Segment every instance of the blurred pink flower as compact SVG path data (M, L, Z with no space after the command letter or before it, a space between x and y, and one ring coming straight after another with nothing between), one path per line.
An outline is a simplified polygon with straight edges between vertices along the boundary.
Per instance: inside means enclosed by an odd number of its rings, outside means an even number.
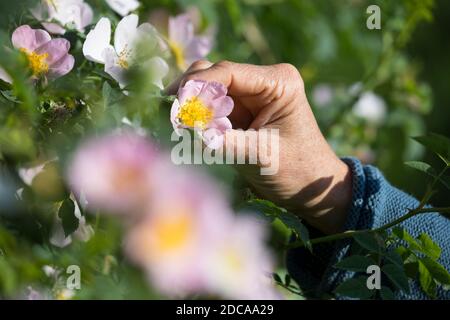
M240 215L235 217L233 221L227 225L222 225L221 230L221 235L214 238L217 242L211 246L215 249L208 252L211 256L204 258L207 263L204 273L207 278L209 289L222 297L230 299L279 299L280 295L275 290L271 282L270 274L272 274L274 265L272 257L267 251L264 244L266 240L266 231L263 222L249 215Z
M220 235L222 226L227 225L232 213L228 211L223 192L205 176L180 169L176 167L170 167L164 174L165 178L159 185L153 200L150 204L145 218L129 230L125 249L129 257L146 271L149 277L150 283L163 293L172 296L177 296L191 293L206 292L207 286L204 276L205 260L216 235Z
M176 133L180 135L179 129L186 128L190 128L194 129L201 135L207 146L213 149L219 149L223 144L223 136L226 130L233 127L227 116L233 111L234 103L231 97L227 96L227 88L222 84L215 82L209 82L198 80L190 80L179 90L178 97L174 102L171 109L171 122Z
M113 213L131 213L142 208L145 204L150 194L150 189L152 182L153 169L157 161L157 151L154 145L141 136L129 132L124 134L109 135L92 139L82 144L74 156L68 170L68 181L77 196L84 195L89 208L109 211Z
M92 23L93 17L93 12L91 6L82 0L41 0L37 6L30 10L33 16L40 21L46 30L54 34L64 34L66 30L64 29L67 27L73 28L81 32L84 32L84 28L88 25Z
M65 39L60 38L54 39L45 31L40 29L32 29L29 25L24 25L17 28L12 35L12 43L14 47L25 53L28 59L30 68L34 79L43 76L51 78L57 78L62 76L71 71L74 65L74 57L68 53L71 44Z
M168 37L168 44L171 49L179 69L183 71L191 64L197 60L203 59L208 55L212 48L213 42L211 35L203 35L201 36L195 35L194 25L190 14L186 13L169 18Z

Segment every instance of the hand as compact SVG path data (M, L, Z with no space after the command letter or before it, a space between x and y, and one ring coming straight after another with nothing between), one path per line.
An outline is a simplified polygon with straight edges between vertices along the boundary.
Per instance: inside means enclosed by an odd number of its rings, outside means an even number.
M336 156L324 138L319 129L306 97L302 78L296 68L289 64L280 64L269 66L259 66L225 61L214 64L207 61L196 61L181 78L168 89L173 93L188 80L197 80L216 81L224 84L235 103L235 108L229 117L234 129L227 133L225 139L227 146L232 144L237 154L248 155L249 149L236 144L237 136L250 134L248 129L279 129L279 171L273 175L260 175L260 165L242 165L237 168L254 188L257 194L287 208L321 231L328 234L341 231L344 224L351 199L351 173L347 165ZM251 147L261 152L267 148L260 143ZM245 130L234 130L240 128Z

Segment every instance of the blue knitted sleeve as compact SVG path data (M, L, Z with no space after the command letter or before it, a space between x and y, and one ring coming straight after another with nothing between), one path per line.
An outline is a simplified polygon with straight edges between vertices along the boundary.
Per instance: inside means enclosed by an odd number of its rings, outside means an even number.
M353 192L351 206L345 226L345 230L371 229L379 227L400 217L409 209L417 207L418 200L389 184L378 169L370 165L363 166L358 159L346 158L344 160L352 170ZM313 254L303 248L292 249L287 254L287 267L291 275L299 284L306 295L312 297L321 297L333 291L339 284L355 275L355 273L337 269L333 267L337 262L349 255L351 240L343 240L338 242L319 244L314 247ZM401 224L409 233L416 237L421 233L427 233L442 249L442 254L439 262L450 270L450 220L436 213L417 215ZM410 294L396 292L396 299L423 299L427 298L416 282L410 282ZM438 290L438 299L450 299L450 291ZM311 237L320 236L312 234Z

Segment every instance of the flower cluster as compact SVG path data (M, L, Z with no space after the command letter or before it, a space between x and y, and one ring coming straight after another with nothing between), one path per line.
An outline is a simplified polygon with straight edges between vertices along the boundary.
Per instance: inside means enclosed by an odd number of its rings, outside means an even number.
M76 195L84 195L88 208L118 214L127 224L127 234L124 248L127 256L145 271L151 284L165 294L172 296L191 294L206 294L237 299L261 299L278 298L277 294L269 284L270 280L266 275L273 270L272 260L264 245L265 230L261 222L248 215L235 215L229 207L222 189L203 174L172 165L166 158L165 153L158 150L153 143L143 137L130 132L124 132L105 136L85 142L75 154L68 170L68 179Z

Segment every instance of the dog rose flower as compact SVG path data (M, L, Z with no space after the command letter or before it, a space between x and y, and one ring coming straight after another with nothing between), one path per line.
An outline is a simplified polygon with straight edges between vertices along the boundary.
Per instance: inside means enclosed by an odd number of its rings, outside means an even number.
M140 210L149 199L152 177L157 156L156 147L144 138L131 132L124 134L113 134L89 140L80 146L73 158L68 168L68 180L72 189L77 196L84 195L87 203L87 207L121 214L133 213Z
M169 18L168 39L168 43L179 69L183 71L187 69L187 67L197 60L205 58L209 53L211 51L213 42L211 36L199 36L194 34L194 25L189 14L183 14Z
M93 10L87 3L82 0L41 0L37 6L30 10L33 16L40 21L46 30L54 34L64 34L66 26L82 32L84 32L84 28L88 25L92 23L93 17Z
M32 29L29 25L24 25L17 28L12 35L12 43L14 47L24 53L27 57L29 62L29 66L32 72L33 78L45 77L52 78L57 78L62 76L71 71L74 65L74 57L68 53L71 44L65 39L60 38L52 39L47 31L39 29Z
M190 128L196 130L202 137L207 146L213 149L219 149L223 144L223 136L226 130L233 127L227 116L233 111L234 103L231 97L227 96L227 88L222 84L215 82L209 82L198 80L190 80L178 91L178 97L174 102L171 109L171 121L175 132L181 135L179 130L183 128Z
M118 24L115 30L114 39L114 46L110 45L111 39L111 24L109 18L101 18L93 30L89 32L83 45L83 54L88 60L106 65L105 66L105 72L107 73L118 82L120 87L123 88L129 84L129 80L127 76L129 68L137 63L138 54L136 46L140 41L145 41L147 45L151 45L156 49L160 40L154 27L148 23L144 23L138 26L138 15L132 14L123 18ZM148 68L152 70L153 79L153 83L160 88L163 89L162 79L167 75L169 68L166 62L158 56L148 57L144 62Z

